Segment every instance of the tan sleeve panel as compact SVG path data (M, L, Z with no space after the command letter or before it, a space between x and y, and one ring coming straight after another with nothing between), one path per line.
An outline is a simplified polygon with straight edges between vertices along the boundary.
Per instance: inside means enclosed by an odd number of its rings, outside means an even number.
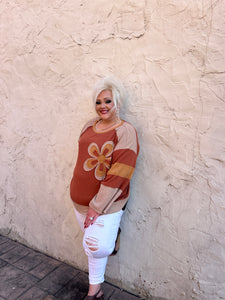
M138 147L137 142L137 138L136 131L132 125L126 122L124 122L123 125L117 128L118 143L113 151L123 149L128 149L133 150L137 155Z
M118 198L122 192L120 189L116 188L109 187L102 184L100 187L99 191L95 197L90 201L89 206L99 213L102 214L107 212L107 211L115 200L118 199Z

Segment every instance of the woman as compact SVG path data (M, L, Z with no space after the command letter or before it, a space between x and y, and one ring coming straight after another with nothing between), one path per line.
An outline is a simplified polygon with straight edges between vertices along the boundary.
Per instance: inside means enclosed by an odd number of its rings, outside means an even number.
M70 187L71 198L74 203L76 216L79 224L84 233L83 244L84 250L88 257L89 273L89 290L85 300L104 299L101 283L104 282L104 275L108 256L116 252L115 245L119 231L120 221L128 199L129 193L129 184L134 170L139 149L138 141L136 131L131 124L120 119L119 112L122 102L126 98L124 88L121 83L110 77L106 77L99 82L95 89L93 99L98 118L89 121L84 127L81 132L79 140L79 152Z

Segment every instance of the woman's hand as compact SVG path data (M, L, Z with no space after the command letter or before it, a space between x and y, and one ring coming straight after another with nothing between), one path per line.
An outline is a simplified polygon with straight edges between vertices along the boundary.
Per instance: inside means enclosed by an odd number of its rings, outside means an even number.
M84 228L86 228L93 224L96 220L99 215L94 209L90 208L88 209L90 210L88 210L84 224Z

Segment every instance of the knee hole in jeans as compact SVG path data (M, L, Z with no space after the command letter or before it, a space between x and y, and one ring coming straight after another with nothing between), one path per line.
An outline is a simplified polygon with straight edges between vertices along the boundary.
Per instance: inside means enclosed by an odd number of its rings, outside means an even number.
M94 237L89 237L89 236L84 239L84 241L85 243L89 249L90 250L94 252L94 251L98 251L99 249L99 241L98 239ZM95 225L97 225L101 227L104 227L104 222L103 220L99 220L97 219L95 223Z
M89 249L89 250L93 251L97 251L99 248L98 241L99 243L98 239L97 239L93 237L86 237L84 241Z

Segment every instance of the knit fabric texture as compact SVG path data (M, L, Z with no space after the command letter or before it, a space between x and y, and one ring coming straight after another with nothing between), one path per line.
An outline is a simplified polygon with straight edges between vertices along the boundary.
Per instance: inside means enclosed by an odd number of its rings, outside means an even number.
M91 207L100 214L104 214L116 212L122 209L126 203L128 199L130 187L130 180L134 171L139 150L138 138L135 128L129 123L124 121L117 127L107 131L100 132L95 129L95 125L98 120L95 119L90 121L84 126L79 139L79 148L77 160L70 186L71 199L79 206Z

